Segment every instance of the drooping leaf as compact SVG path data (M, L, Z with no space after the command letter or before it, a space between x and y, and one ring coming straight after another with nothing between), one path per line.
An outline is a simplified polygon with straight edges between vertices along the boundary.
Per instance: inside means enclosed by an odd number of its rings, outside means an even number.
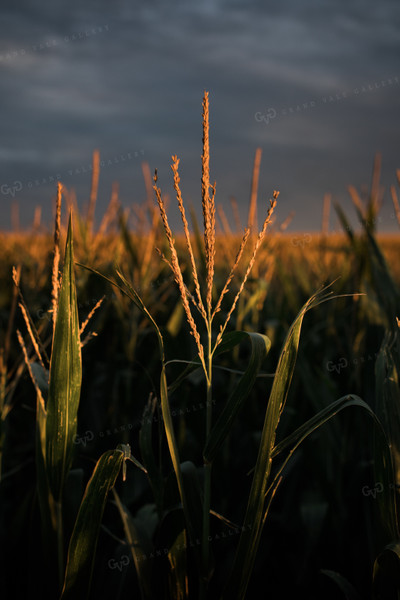
M321 573L325 575L332 580L336 584L343 594L343 598L347 600L360 600L360 596L354 588L352 584L339 573L330 570L322 569Z
M189 536L192 540L194 536L194 530L191 518L190 511L188 511L179 455L178 445L176 439L169 402L169 396L165 365L165 358L164 341L160 330L156 322L144 304L140 296L124 276L118 269L117 274L123 285L123 287L105 277L109 282L118 287L124 294L128 296L149 320L153 327L157 336L161 361L160 388L160 395L161 407L164 425L169 451L175 474L184 513ZM98 272L88 268L94 272Z
M279 358L265 416L258 454L241 535L230 576L222 598L231 598L234 593L238 599L244 598L254 564L263 526L265 513L265 499L268 482L271 470L272 457L278 424L285 405L294 371L298 350L301 329L304 317L309 309L333 297L322 293L326 291L326 287L314 295L304 304L289 330Z
M375 475L382 485L382 492L377 496L382 522L386 529L388 536L392 539L397 537L397 517L395 495L393 483L394 477L390 450L385 432L379 419L366 402L355 395L348 395L331 404L306 422L283 440L275 447L272 453L272 458L287 450L286 457L283 462L275 477L276 480L300 444L313 432L345 408L354 407L362 408L372 419L373 425L375 462L374 460ZM274 484L270 486L272 492Z
M238 599L244 598L253 567L260 539L264 514L265 493L270 473L272 458L272 453L275 441L276 432L280 418L288 393L295 366L302 324L305 313L317 299L318 293L310 298L302 308L289 330L280 355L266 412L257 461L255 469L242 531L230 577L222 598L231 598L234 593Z
M373 572L373 596L374 600L383 600L396 599L400 598L400 542L396 541L388 545L379 555L375 560Z
M69 545L64 584L60 600L74 599L79 598L83 600L88 597L90 587L99 532L104 510L109 492L113 487L124 460L124 452L118 449L105 452L98 461L86 488L77 517Z

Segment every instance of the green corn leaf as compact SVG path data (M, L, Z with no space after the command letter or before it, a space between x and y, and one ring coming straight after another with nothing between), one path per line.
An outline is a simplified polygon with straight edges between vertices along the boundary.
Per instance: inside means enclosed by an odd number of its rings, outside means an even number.
M185 494L187 505L187 509L191 516L191 537L189 541L194 553L197 563L202 569L201 575L204 579L208 579L211 575L213 567L213 556L210 557L210 563L209 572L206 572L202 564L200 551L201 545L203 521L203 492L198 471L195 466L191 461L186 461L180 465L183 478L183 482L185 487Z
M289 330L279 359L267 408L261 438L259 450L242 531L234 561L231 574L222 598L244 598L254 564L263 525L265 497L272 461L272 456L278 424L287 398L296 362L302 324L305 313L312 307L322 302L327 298L322 295L324 288L305 303Z
M272 458L289 448L288 452L269 489L270 493L275 493L274 487L279 476L299 445L313 432L345 408L352 407L363 408L373 421L374 429L375 478L382 484L382 492L377 496L382 522L390 539L398 538L395 494L393 485L394 477L390 450L384 430L380 421L369 405L356 395L348 395L338 400L322 410L274 447L272 454Z
M137 250L132 242L132 238L131 233L127 225L127 216L121 211L119 215L120 236L126 250L131 259L132 264L134 269L138 269L140 265L139 264L139 259Z
M400 599L400 542L396 541L388 545L379 555L375 560L373 572L373 597L375 600Z
M182 382L187 377L192 373L198 369L203 369L201 362L199 358L195 357L192 361L187 361L187 366L180 375L177 376L173 382L169 384L168 388L171 393L177 389L178 389ZM171 362L178 362L176 361L168 361Z
M272 459L285 451L286 455L266 494L266 508L262 522L265 523L270 503L281 481L281 473L301 443L311 434L345 408L356 407L364 409L373 421L377 444L377 456L379 460L377 471L382 474L382 492L377 496L383 521L389 529L389 535L396 536L396 507L393 487L391 483L393 476L390 452L385 433L379 420L368 404L355 395L349 395L338 400L322 410L274 447L271 453ZM261 527L258 531L258 536L261 536ZM257 545L259 540L255 540L253 544Z
M354 231L353 230L349 223L345 214L341 207L338 204L334 203L334 207L336 211L340 221L343 228L347 234L352 245L354 245L355 241Z
M142 600L150 600L154 597L152 593L152 574L153 560L151 557L154 550L151 535L154 531L157 521L157 517L154 505L146 505L139 510L137 515L133 517L128 510L122 503L115 489L112 489L113 495L122 520L126 539L129 545L131 553L135 566L141 593Z
M234 332L235 335L229 335L229 341L222 339L220 351L228 350L229 342L238 342L247 337L251 340L252 351L248 367L236 386L215 424L206 443L203 454L205 462L212 462L220 447L226 438L237 416L250 393L265 358L271 347L271 342L267 336L258 333Z
M116 449L105 452L98 461L86 488L75 524L69 545L64 584L60 600L74 599L78 598L83 600L88 597L93 569L96 547L103 514L109 492L113 487L124 461L125 457L123 450Z
M214 358L225 352L230 351L247 338L252 335L263 335L261 334L250 334L249 332L241 331L234 331L225 333L217 347L213 350L212 354ZM180 375L177 376L173 383L169 384L168 388L170 392L174 391L181 385L182 381L196 370L198 369L202 369L202 365L200 360L198 357L194 357L192 361L174 360L170 361L166 364L175 363L182 363L187 365ZM232 369L228 369L224 367L223 369L233 373L243 374L243 372ZM213 365L214 368L222 368L217 365Z
M332 580L336 584L343 594L343 598L346 600L360 600L360 597L350 582L346 579L340 574L336 572L329 570L321 570L320 572L325 575Z
M162 366L160 378L160 396L162 412L166 435L171 458L177 481L179 491L190 537L192 538L194 530L191 524L190 514L187 509L182 475L180 465L179 453L173 426L172 417L169 405L168 388L165 367L165 355L163 338L160 330L156 322L147 309L137 292L130 284L118 269L117 274L124 286L123 287L97 271L84 265L80 265L98 275L113 285L119 288L121 292L132 300L135 304L149 320L156 332Z
M396 318L400 303L400 293L393 279L385 258L373 234L366 227L366 232L368 244L368 249L375 286L374 287L381 306L384 310L387 316L388 322L390 327L396 327Z
M186 499L185 487L180 463L178 447L173 427L172 417L169 404L167 382L165 371L165 367L163 365L160 378L160 386L161 406L167 441L172 462L178 486L180 496L190 539L193 540L195 537L195 529L193 525L191 516Z
M164 484L161 470L158 468L154 454L152 434L154 415L157 402L155 397L150 397L144 409L142 420L142 424L139 435L139 441L142 460L146 469L149 482L151 486L158 511L161 516L163 507Z
M179 600L187 600L189 597L189 588L187 562L186 548L187 544L187 537L186 530L181 531L168 553L168 558L170 565L169 581L170 597Z
M161 407L164 425L169 451L175 474L189 535L190 540L195 538L195 530L192 523L190 512L187 507L185 491L180 462L178 446L175 435L169 403L168 389L165 365L165 354L163 337L159 328L156 322L147 309L139 295L118 269L117 274L125 288L120 288L123 293L129 297L149 320L153 327L156 333L158 342L161 361L160 388L160 393ZM109 280L114 286L116 283Z
M242 331L232 331L224 334L220 342L213 352L214 357L231 350L239 344L249 336L248 332Z
M72 221L70 216L68 228L65 256L61 288L59 294L57 314L53 338L52 352L50 364L49 389L47 405L46 434L46 467L50 488L55 499L60 501L65 480L72 463L75 448L74 441L77 429L77 417L81 386L82 372L78 309L75 284L74 269L72 229Z
M344 408L352 406L358 406L364 408L375 421L377 425L381 427L381 425L375 414L365 401L353 394L343 397L321 410L288 436L277 444L273 449L270 456L274 458L289 447L291 455L301 442L309 435L330 419L337 414Z
M162 364L160 379L160 396L162 413L169 450L177 481L178 487L187 524L189 536L192 539L194 535L194 529L191 522L190 511L188 511L187 506L183 479L180 462L179 453L173 426L172 417L169 404L168 389L165 367L165 355L163 338L160 330L157 324L145 306L143 302L137 293L125 278L120 271L116 271L119 277L128 290L128 295L149 319L154 328L157 335Z
M385 469L383 465L378 465L376 476L378 481L382 482L385 489L388 485L394 489L396 484L400 482L400 435L399 431L400 423L400 392L397 368L396 368L389 341L389 336L385 336L375 364L376 388L376 413L381 422L386 434L391 453L392 462L394 473ZM389 541L400 536L398 518L398 514L388 519L387 529L390 537ZM376 445L375 456L379 458L380 450L378 440L374 440ZM382 506L383 516L391 515L386 506Z

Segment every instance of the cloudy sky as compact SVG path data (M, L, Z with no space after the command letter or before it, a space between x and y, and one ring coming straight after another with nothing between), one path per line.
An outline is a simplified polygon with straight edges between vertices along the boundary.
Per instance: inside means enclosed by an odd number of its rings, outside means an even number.
M313 0L272 2L257 0L173 0L167 3L160 0L75 1L2 1L0 12L0 216L1 230L11 227L11 203L18 203L22 226L31 224L36 206L42 205L43 219L49 221L57 178L76 193L80 207L86 206L91 182L90 168L93 150L99 149L102 161L99 200L95 215L99 220L109 200L113 181L119 182L121 203L127 207L146 198L141 162L158 169L160 188L172 196L171 154L181 157L181 184L185 200L200 205L201 106L204 89L210 93L211 179L217 181L217 199L231 219L230 198L235 196L245 223L256 147L263 149L259 187L260 213L275 188L281 191L276 216L281 223L294 210L290 230L317 230L321 227L323 196L326 192L350 214L354 214L347 190L349 183L360 189L369 185L375 153L382 155L382 182L385 192L379 230L397 230L389 193L400 164L400 3L396 0ZM337 218L331 214L331 229L337 228Z

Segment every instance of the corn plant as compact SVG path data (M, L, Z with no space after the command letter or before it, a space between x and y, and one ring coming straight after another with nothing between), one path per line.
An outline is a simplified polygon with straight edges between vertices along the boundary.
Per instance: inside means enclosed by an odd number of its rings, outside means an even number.
M169 582L170 598L208 597L214 569L210 547L210 515L217 514L212 509L212 467L247 399L271 346L270 340L264 334L228 330L228 325L252 269L276 205L279 193L275 192L259 235L252 238L249 228L245 230L234 263L220 292L216 290L214 282L215 247L215 184L209 185L209 116L208 93L204 94L203 104L202 207L203 211L205 282L200 278L180 188L179 158L172 156L172 168L177 201L182 220L192 282L185 281L179 258L156 173L154 177L154 188L170 251L169 258L160 253L163 260L169 265L179 290L190 333L194 340L197 356L190 361L181 379L190 371L200 369L206 381L206 408L203 451L203 477L200 483L193 463L182 462L171 414L169 394L177 388L178 382L168 385L164 341L160 329L137 293L121 271L117 270L119 284L109 281L130 297L152 324L157 336L161 362L159 396L166 438L179 492L184 524L171 544L168 554L170 569ZM348 395L322 410L282 441L275 443L280 418L284 409L295 367L303 319L309 310L335 297L324 287L305 303L289 330L278 361L268 402L250 492L235 556L222 593L223 598L245 598L262 534L271 503L282 480L282 471L301 443L317 429L345 408L354 407L363 408L371 417L376 430L379 454L388 484L393 481L391 458L382 426L370 407L354 394ZM246 337L252 342L252 352L248 367L222 409L217 419L213 419L213 373L219 356L241 343ZM117 499L127 538L131 540L132 552L143 591L151 589L148 572L140 568L140 556L144 554L145 541L140 539L137 526L121 502ZM253 240L253 248L242 278L217 330L214 325L235 275L248 240ZM150 442L151 432L143 427L142 451L152 487L161 498L160 476ZM381 498L382 515L390 536L396 536L397 526L394 496L389 485ZM193 549L196 577L188 566L189 547ZM217 515L224 523L229 523L227 516ZM199 320L203 323L204 333L200 330Z
M68 494L67 483L76 452L77 419L82 379L81 336L82 329L79 324L74 271L74 262L71 215L69 220L63 269L61 282L58 276L60 219L62 187L59 183L55 235L52 309L53 313L53 334L49 369L44 365L48 360L35 328L21 297L20 307L23 313L35 353L35 361L29 357L22 335L18 334L25 361L35 387L37 396L36 415L37 428L36 440L37 493L40 510L45 563L49 568L49 576L42 579L47 582L47 593L52 597L85 597L89 592L96 545L102 516L109 491L112 487L125 460L133 460L129 446L121 446L102 455L98 461L84 493L70 541L64 534L64 503ZM15 274L14 278L17 288L19 283ZM65 558L65 547L69 552Z

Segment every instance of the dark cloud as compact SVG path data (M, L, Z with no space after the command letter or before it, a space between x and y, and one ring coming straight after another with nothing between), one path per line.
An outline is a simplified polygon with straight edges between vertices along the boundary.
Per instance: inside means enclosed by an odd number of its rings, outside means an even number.
M396 1L370 2L313 1L272 3L211 1L201 2L102 2L35 3L2 3L1 14L0 70L1 74L0 187L0 215L5 228L9 226L10 202L17 199L26 225L32 218L35 204L42 203L49 215L56 175L61 175L66 185L76 188L78 200L86 201L90 184L90 163L93 150L99 147L103 161L99 212L107 206L112 180L120 181L121 197L126 204L145 198L140 161L147 160L152 170L158 167L161 184L171 191L170 156L176 153L181 157L182 186L190 200L199 201L201 138L201 102L204 89L210 90L212 177L217 178L218 200L228 208L229 196L236 195L245 216L255 149L261 145L263 152L259 197L269 196L275 187L281 190L278 214L282 221L291 210L297 210L292 228L319 228L324 192L331 192L335 198L347 202L346 185L369 183L374 153L382 152L385 187L394 182L400 129L399 103L400 81L400 6ZM394 225L387 193L381 228Z

